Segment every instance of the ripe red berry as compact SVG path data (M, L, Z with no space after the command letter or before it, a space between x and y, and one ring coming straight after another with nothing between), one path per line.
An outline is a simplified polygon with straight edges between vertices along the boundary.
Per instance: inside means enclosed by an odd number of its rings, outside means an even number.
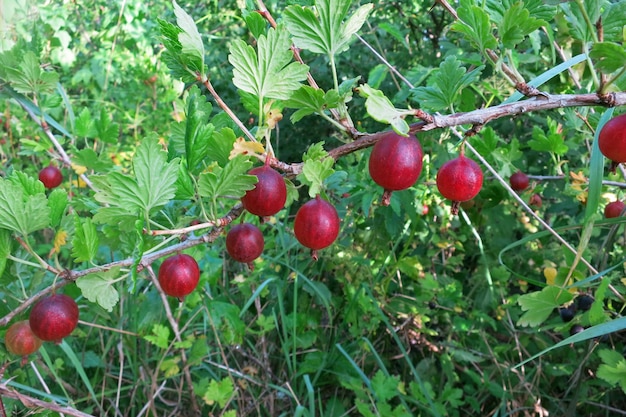
M62 173L61 173L60 169L53 165L49 165L41 170L38 176L39 180L43 183L45 187L49 189L57 187L62 183L63 179Z
M42 340L35 335L32 331L28 320L24 320L17 322L10 326L5 335L5 344L7 349L10 353L24 357L37 351L42 346Z
M423 153L420 143L414 135L402 136L393 131L386 133L374 146L369 159L369 172L372 179L379 185L385 189L382 199L381 204L385 206L389 205L392 191L401 190L408 188L414 184L418 178L421 172L423 163Z
M31 311L29 317L29 324L34 334L41 339L45 341L53 341L58 344L65 337L70 335L77 325L79 316L79 309L73 298L63 294L53 294L37 302Z
M529 177L524 173L520 171L513 173L509 179L511 188L516 191L522 191L528 188L529 184Z
M258 181L254 189L247 191L242 199L242 203L245 209L255 215L263 217L273 215L280 211L285 205L287 192L285 182L282 176L276 171L267 165L264 165L260 167L254 168L247 173L258 177Z
M260 256L263 251L264 245L264 238L262 232L255 225L248 223L243 223L232 227L229 231L226 238L226 249L230 256L237 261L248 264L251 269L253 269L251 262Z
M478 194L482 186L483 180L483 174L480 168L476 162L462 155L444 163L438 172L436 180L437 187L442 196L452 201L452 214L457 214L460 201L461 202L470 200Z
M605 206L604 213L605 218L615 218L621 216L622 213L625 207L625 204L621 201L618 201L620 200L609 203Z
M196 261L192 256L185 254L176 254L164 260L159 269L158 276L159 283L164 293L170 296L181 299L192 292L196 288L199 281L200 272L199 267Z
M616 165L623 162L626 162L626 114L621 115L613 118L604 125L598 136L598 143L601 153L606 157L612 161L612 166L611 170L613 171Z
M330 245L334 242L338 235L340 227L340 220L336 210L333 205L322 199L318 196L314 199L302 205L296 214L294 225L294 232L297 239L303 246L312 249L312 258L317 261L317 250L322 249Z

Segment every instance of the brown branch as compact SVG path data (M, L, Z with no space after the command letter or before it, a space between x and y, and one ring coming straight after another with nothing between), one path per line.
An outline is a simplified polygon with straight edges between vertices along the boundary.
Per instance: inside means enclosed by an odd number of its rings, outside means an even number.
M529 112L551 110L560 108L594 106L608 107L626 105L626 92L612 93L607 97L597 94L563 95L555 95L543 94L522 101L485 108L463 113L457 113L450 115L433 115L433 123L419 122L411 125L410 129L412 133L462 125L480 126L500 118L521 115ZM351 153L374 145L385 132L378 132L373 134L367 134L356 140L329 151L329 155L336 159ZM302 164L291 164L289 172L295 174L301 172Z
M4 384L0 384L0 396L18 400L27 408L41 408L53 411L62 414L78 417L94 417L93 415L84 413L73 408L61 406L55 403L41 400L21 393L8 387Z
M130 267L136 263L136 258L127 258L125 259L94 267L76 271L65 270L60 276L63 280L58 281L30 297L0 319L0 327L5 326L17 315L26 310L38 300L64 286L82 277L93 273L104 272L119 267ZM187 239L179 243L143 256L139 264L138 269L142 269L148 266L156 260L166 256L195 246L212 242L216 240L222 232L225 226L229 224L241 215L243 208L242 204L237 204L227 215L223 217L217 222L219 225L215 227L209 232L196 238L191 239Z

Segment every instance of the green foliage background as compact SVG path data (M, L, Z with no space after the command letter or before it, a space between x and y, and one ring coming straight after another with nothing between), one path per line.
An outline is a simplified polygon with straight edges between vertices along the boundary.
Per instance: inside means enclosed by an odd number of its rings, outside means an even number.
M437 168L456 155L471 124L416 133L425 151L424 171L411 189L394 193L389 208L378 204L382 191L368 176L368 148L346 153L333 164L327 153L353 140L329 110L334 110L363 134L418 124L411 108L444 116L526 99L515 88L512 78L551 94L613 93L626 90L625 1L463 1L452 3L415 0L382 2L318 1L268 1L263 4L284 29L275 32L256 11L263 2L241 1L180 2L83 0L50 2L15 0L2 4L0 44L1 157L0 208L0 332L29 313L23 303L54 287L78 300L82 323L59 345L48 343L23 366L2 347L0 355L5 366L0 393L7 415L24 415L25 404L7 394L17 392L91 415L434 416L491 415L612 415L625 405L623 219L602 220L601 211L608 202L623 198L624 170L609 173L593 136L621 108L578 106L497 118L467 139L467 155L484 158L485 183L480 194L455 217L435 186ZM233 208L255 179L244 174L264 157L228 156L248 135L221 110L212 88L267 150L267 137L289 183L288 207L265 222ZM335 205L343 222L338 240L314 262L293 236L291 224L299 206L319 192ZM183 250L198 259L202 273L199 288L182 302L161 295L153 279L164 256ZM262 227L266 248L252 270L231 260L225 251L222 219L239 217ZM331 18L363 17L358 39L339 20L310 34L316 15L305 10L314 3ZM62 166L66 180L61 188L47 192L36 178L39 170L50 163ZM585 292L595 296L592 308L564 324L557 311ZM307 68L293 62L289 46L293 40L321 91L300 89ZM531 188L517 195L504 184L517 169L531 175ZM276 68L246 72L264 50ZM158 234L187 227L195 220L206 226L183 233ZM526 209L522 204L538 194L543 204ZM576 323L589 330L565 340ZM58 415L52 408L36 408L39 415ZM40 126L44 118L59 147ZM325 36L336 42L319 46Z

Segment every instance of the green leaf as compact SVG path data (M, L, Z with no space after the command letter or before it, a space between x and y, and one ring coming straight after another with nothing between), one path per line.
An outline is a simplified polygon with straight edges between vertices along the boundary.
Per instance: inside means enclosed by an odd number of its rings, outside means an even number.
M604 0L585 0L578 2L562 2L560 5L565 14L570 30L571 36L578 40L585 42L590 42L594 40L594 33L596 30L595 23L600 17L602 8L605 2ZM587 18L593 24L587 25ZM581 9L581 5L584 9L584 13Z
M226 377L220 381L215 380L211 380L208 387L202 397L206 404L211 405L218 404L220 408L224 408L234 394L234 386L232 381L230 377Z
M81 218L76 215L74 216L75 232L72 241L72 254L75 258L77 262L91 262L97 254L99 246L99 241L96 228L91 219L87 217L85 218Z
M103 308L110 312L119 301L119 294L113 285L115 284L120 272L120 268L113 268L108 271L89 274L80 278L76 282L77 286L81 289L82 295L90 301L98 304Z
M0 229L0 276L2 276L6 267L7 259L11 252L11 244L12 240L11 235L8 230Z
M55 90L60 77L56 72L50 71L44 71L41 67L38 57L31 51L27 51L20 59L19 66L13 67L5 68L7 80L17 92L25 94L34 94L51 93Z
M622 45L610 42L601 42L593 45L592 49L589 54L595 65L598 70L608 73L612 73L616 71L621 70L626 66L626 48Z
M106 154L98 155L93 149L89 148L85 148L73 154L72 162L78 165L80 165L97 172L106 172L113 169L113 163L110 158L107 157Z
M217 162L223 168L229 161L229 157L237 137L235 133L231 128L225 127L213 133L212 137L209 143L208 153L211 159Z
M531 149L538 151L543 151L553 153L559 155L563 155L568 151L568 147L564 142L563 135L558 132L558 123L548 117L547 121L549 130L547 136L540 126L533 126L532 139L527 143Z
M182 47L182 53L189 56L192 56L197 63L197 66L201 66L204 59L204 45L201 37L193 18L180 7L175 0L173 2L175 16L176 16L178 26L182 29L182 32L178 34L178 39Z
M504 47L508 49L512 49L518 44L522 42L527 35L538 29L542 26L548 24L545 21L532 17L529 10L525 8L524 2L519 1L514 4L505 11L502 21L498 28L499 35Z
M604 363L599 366L597 372L597 376L612 385L619 385L622 390L626 393L626 359L619 353L613 350L603 349L598 352L598 354Z
M254 12L250 12L246 10L243 14L243 18L245 22L253 37L257 39L265 32L267 26L267 22L261 15L261 14L255 11Z
M297 47L316 53L332 56L347 50L352 37L355 33L359 31L373 7L371 3L360 6L353 15L346 19L352 0L315 0L315 9L318 13L317 17L312 9L294 5L286 8L282 15Z
M236 199L241 198L248 190L253 189L258 180L257 176L245 174L252 168L252 162L247 158L243 156L237 156L228 162L224 168L218 166L214 168L212 172L206 172L201 174L198 186L200 195L204 197L209 197L215 200L219 198L226 197Z
M623 29L626 24L626 1L619 1L621 2L614 3L607 7L602 17L602 22L604 33L604 41L623 42L624 40L624 34Z
M296 123L304 117L311 114L320 114L325 110L331 108L336 108L340 100L336 90L331 90L325 93L323 90L304 85L302 85L297 91L293 93L291 97L283 103L286 107L298 109L290 117L291 123Z
M391 101L386 97L382 91L371 88L367 83L357 88L360 95L366 98L365 104L368 115L379 122L390 124L393 129L398 133L405 136L409 134L409 126L404 117L414 114L414 110L404 109L396 109Z
M111 122L109 112L105 108L101 108L100 117L95 120L96 137L104 142L112 144L116 144L118 142L119 132L119 124Z
M433 72L429 78L429 86L425 87L418 87L412 90L413 96L419 103L421 107L428 108L435 111L449 108L454 105L461 90L477 81L479 78L484 67L480 66L468 72L454 56L449 56L442 62L437 70Z
M556 308L572 300L572 294L566 290L553 286L546 286L540 291L522 295L518 298L517 302L525 312L520 318L516 324L524 326L536 327L545 321Z
M59 225L67 207L68 203L68 197L67 193L64 189L58 188L54 188L50 193L48 197L48 205L50 209L50 226L54 228Z
M334 162L333 158L328 158L321 160L309 160L305 162L302 169L302 173L298 175L298 180L309 187L309 196L314 197L320 193L323 187L324 180L329 177L335 172L333 168Z
M92 117L91 113L88 107L83 107L77 118L75 119L74 134L79 137L83 137L92 138L96 136L97 132L94 121Z
M154 324L152 330L152 334L144 336L144 339L158 347L164 349L166 349L169 345L170 329L164 325L158 324Z
M134 216L141 212L146 216L152 210L161 207L174 198L177 189L176 184L178 177L178 158L167 163L167 153L162 149L157 137L150 137L143 140L137 150L132 162L134 176L127 175L119 172L111 172L104 177L91 177L98 190L95 196L97 201L110 206L102 209L94 216L94 221L103 222L106 214L100 214L105 209L109 209L107 215L114 215L107 220L113 220L117 214L123 217Z
M195 187L190 174L187 170L185 160L179 164L178 177L176 183L176 190L175 199L180 200L192 200L195 196Z
M0 179L0 228L3 228L20 233L24 236L30 233L47 227L50 223L51 212L44 192L30 194L19 181L14 182L6 179Z
M209 154L211 136L214 130L214 126L208 122L212 113L212 106L201 93L198 87L195 84L190 90L186 98L186 105L185 112L186 116L185 137L185 153L190 172L196 175L204 168L203 162Z
M398 394L398 387L400 382L399 377L395 376L387 376L382 370L378 370L377 372L371 380L371 384L372 390L375 394L378 401L385 403L387 402Z
M324 142L320 142L311 146L303 156L303 167L302 171L297 177L299 181L309 187L309 196L313 198L319 194L322 190L324 181L336 171L333 169L334 159L328 156L328 152L323 149Z
M463 35L482 52L486 49L493 49L497 47L497 41L492 32L489 16L485 10L478 6L472 4L472 1L466 0L461 2L461 6L456 10L460 19L451 25L451 29L460 33Z
M600 324L606 322L608 319L608 317L604 310L604 300L607 289L610 283L609 279L605 277L602 277L599 285L594 294L594 301L589 311L589 322L592 326Z
M235 86L246 92L253 94L260 98L261 104L263 98L288 99L292 93L300 87L302 81L307 78L308 66L292 61L293 55L290 49L291 43L288 33L281 26L278 29L269 29L267 36L261 35L257 42L257 52L242 40L235 40L230 49L229 61L234 66L233 75L233 82Z
M155 208L161 207L174 198L176 190L175 184L178 177L178 159L167 162L167 153L163 150L156 137L155 138L145 138L138 148L133 160L133 168L139 191L137 195L141 200L141 207L145 212L149 212Z
M166 50L162 58L175 78L179 78L186 82L192 82L196 81L198 76L206 72L206 67L204 64L204 46L194 21L189 15L174 2L174 8L178 26L172 24L161 19L157 19L162 37L162 40Z

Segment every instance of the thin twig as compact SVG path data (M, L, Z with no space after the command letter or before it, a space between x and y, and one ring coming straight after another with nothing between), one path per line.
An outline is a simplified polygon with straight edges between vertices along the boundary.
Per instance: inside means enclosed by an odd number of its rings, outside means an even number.
M20 101L18 101L21 107L28 113L32 120L39 124L42 129L48 138L53 144L59 154L64 165L71 167L72 164L71 159L62 146L56 137L52 132L49 125L45 121L42 110L42 115L41 120L27 107ZM93 185L87 176L84 173L79 175L79 178L90 188L95 191L96 191Z
M169 303L168 296L164 293L159 284L157 277L150 264L147 267L148 274L153 284L158 289L166 314L166 316L174 333L175 340L181 343L183 341L177 320L173 316ZM193 388L193 380L191 376L187 359L187 355L184 348L180 348L179 351L183 365L183 371L186 382L187 383L191 399L191 404L195 415L200 415L200 411Z
M213 97L219 106L243 132L252 142L257 142L256 138L252 134L238 117L222 99L212 85L208 77L206 77L201 74L196 74L197 81L202 83L207 89Z

